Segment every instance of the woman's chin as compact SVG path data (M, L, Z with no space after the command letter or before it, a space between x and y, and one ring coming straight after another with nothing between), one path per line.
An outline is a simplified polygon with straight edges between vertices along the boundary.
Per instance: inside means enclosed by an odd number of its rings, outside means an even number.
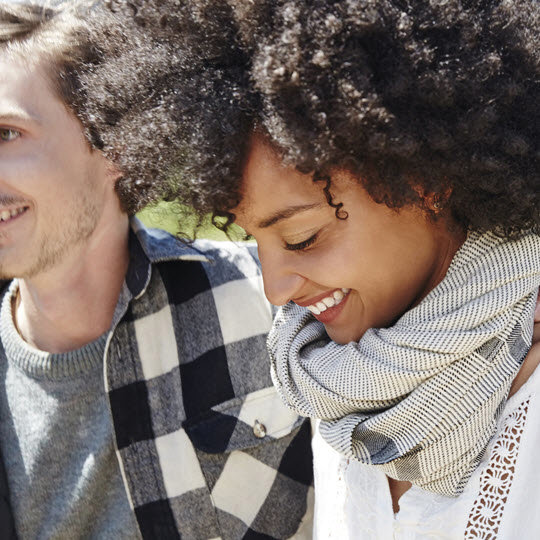
M367 328L340 328L330 325L325 325L325 328L328 335L335 343L343 345L351 342L355 342L359 341L365 332Z

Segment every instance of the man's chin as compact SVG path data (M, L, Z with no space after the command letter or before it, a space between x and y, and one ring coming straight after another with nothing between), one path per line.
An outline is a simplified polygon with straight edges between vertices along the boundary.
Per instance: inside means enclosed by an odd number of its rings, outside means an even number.
M0 281L4 281L11 280L15 278L20 276L12 270L11 269L3 268L0 264Z

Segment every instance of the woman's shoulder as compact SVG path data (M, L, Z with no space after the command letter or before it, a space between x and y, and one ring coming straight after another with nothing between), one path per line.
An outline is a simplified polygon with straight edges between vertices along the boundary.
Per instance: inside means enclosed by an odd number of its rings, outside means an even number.
M346 458L335 451L317 434L313 440L315 472L316 502L315 521L316 538L355 538L351 531L362 531L362 538L390 538L398 529L414 538L421 538L426 531L439 531L441 538L454 539L472 537L479 531L492 532L499 538L513 538L506 533L517 528L524 533L528 531L540 534L540 515L537 523L534 517L524 513L527 502L533 495L530 479L537 477L540 484L540 467L536 466L537 447L540 441L540 368L536 368L510 398L501 412L496 431L481 461L462 494L456 499L431 493L416 487L405 493L400 501L401 512L394 516L387 480L382 472Z
M537 369L540 363L540 323L536 320L536 316L540 318L540 313L535 316L535 325L533 337L533 343L520 369L511 386L509 401L511 401L515 395L530 392L534 388L539 388L540 384L540 370ZM540 301L537 305L537 312L540 312ZM524 388L524 392L520 391Z
M540 537L540 514L528 511L530 501L537 499L537 487L540 482L540 468L537 464L538 449L540 442L540 368L535 366L512 396L508 400L499 419L496 433L490 442L480 466L471 480L471 488L475 495L474 501L470 509L466 533L474 533L482 530L500 539Z

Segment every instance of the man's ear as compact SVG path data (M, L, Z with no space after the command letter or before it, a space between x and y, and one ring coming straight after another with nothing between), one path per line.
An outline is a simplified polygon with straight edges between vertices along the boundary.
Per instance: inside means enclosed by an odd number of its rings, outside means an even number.
M117 180L123 176L123 174L119 167L112 161L107 158L104 158L106 162L105 164L106 170L107 175L114 184L115 184Z

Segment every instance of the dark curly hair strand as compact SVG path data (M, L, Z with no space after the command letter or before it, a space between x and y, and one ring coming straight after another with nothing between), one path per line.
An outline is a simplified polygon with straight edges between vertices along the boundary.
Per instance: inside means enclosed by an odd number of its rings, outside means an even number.
M470 229L492 230L509 235L531 229L540 230L540 114L538 105L540 84L540 3L527 0L435 0L423 2L408 0L141 0L135 1L111 0L107 7L128 26L139 45L126 48L118 60L103 63L88 79L86 89L90 124L100 135L105 151L118 156L128 184L134 178L146 184L170 178L168 196L193 206L200 213L212 212L227 216L240 201L242 171L254 129L264 133L286 162L319 179L341 167L357 176L374 199L395 208L410 204L421 205L418 186L425 192L450 194L445 203L458 223Z

